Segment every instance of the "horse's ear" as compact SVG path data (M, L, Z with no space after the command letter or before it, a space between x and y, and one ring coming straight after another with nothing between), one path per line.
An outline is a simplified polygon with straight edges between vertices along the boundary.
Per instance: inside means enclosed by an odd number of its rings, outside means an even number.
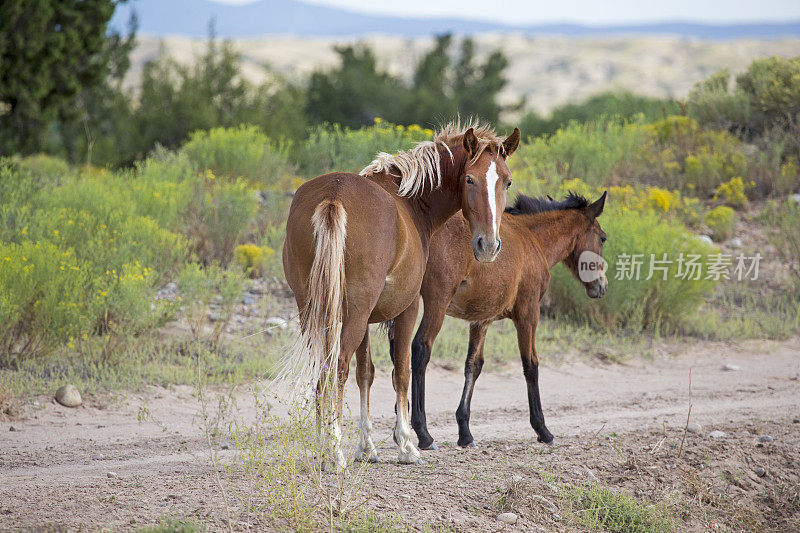
M604 207L605 202L607 195L607 191L604 191L601 197L593 203L587 206L587 214L593 218L596 218L602 214Z
M519 128L515 127L514 132L505 139L503 143L503 147L504 157L507 157L514 153L518 147L520 142L521 134Z
M476 136L472 127L471 127L464 133L463 140L463 146L467 153L470 159L476 155L478 145L478 140Z

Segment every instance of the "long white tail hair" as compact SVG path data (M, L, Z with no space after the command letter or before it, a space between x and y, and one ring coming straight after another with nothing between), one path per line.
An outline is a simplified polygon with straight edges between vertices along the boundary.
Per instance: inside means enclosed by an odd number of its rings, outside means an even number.
M300 336L284 357L276 381L288 389L290 399L307 398L318 384L322 386L321 395L331 400L336 397L338 386L338 362L340 354L345 277L344 259L347 217L341 201L328 199L320 203L311 218L315 242L315 255L309 276L305 306L300 312Z

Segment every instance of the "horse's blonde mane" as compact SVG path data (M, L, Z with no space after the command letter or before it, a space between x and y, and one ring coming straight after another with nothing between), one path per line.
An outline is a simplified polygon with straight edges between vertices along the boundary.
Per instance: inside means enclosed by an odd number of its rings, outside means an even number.
M392 166L399 171L401 179L398 190L399 196L413 196L419 194L427 184L432 190L441 186L441 176L440 153L436 146L441 145L453 157L451 147L460 143L466 130L472 128L478 140L478 148L469 163L474 163L485 149L495 150L502 155L504 139L498 136L491 126L471 120L463 127L460 120L443 125L433 136L433 140L420 142L410 150L393 155L380 151L374 160L359 173L363 176L382 172L391 173Z

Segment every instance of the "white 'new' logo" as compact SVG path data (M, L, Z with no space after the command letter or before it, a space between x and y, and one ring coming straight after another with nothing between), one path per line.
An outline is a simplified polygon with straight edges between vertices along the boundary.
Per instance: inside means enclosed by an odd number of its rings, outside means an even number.
M585 283L597 280L604 274L608 267L608 263L598 254L587 250L581 253L578 263L578 275L580 280Z

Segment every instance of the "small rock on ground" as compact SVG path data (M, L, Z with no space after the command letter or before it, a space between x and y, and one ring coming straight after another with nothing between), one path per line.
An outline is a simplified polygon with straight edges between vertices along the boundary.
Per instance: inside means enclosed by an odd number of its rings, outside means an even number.
M742 369L739 365L731 364L728 364L724 365L723 370L728 371L738 371Z
M82 405L82 398L77 388L70 384L60 387L55 394L55 398L58 403L67 407L76 407Z
M711 432L708 435L709 438L717 439L726 437L726 433L720 430L716 430Z
M793 418L792 422L796 424L800 423L800 418L796 417L794 418Z
M737 249L742 247L742 243L741 239L737 237L732 239L727 243L730 248Z
M118 478L118 474L116 472L110 471L108 472L107 473L107 477L112 479L117 478Z
M230 448L230 444L227 442L223 442L225 441L221 442L220 442L219 446L221 450L227 450Z
M690 433L700 433L702 430L702 425L696 422L689 422L686 427L686 431Z
M764 477L766 474L766 470L762 467L758 467L754 469L754 473L759 477Z
M768 435L764 435L760 437L759 438L759 442L764 443L768 443L773 442L774 438L772 436Z
M500 521L509 524L515 524L517 520L517 514L510 512L505 512L507 513L502 513L496 518Z

